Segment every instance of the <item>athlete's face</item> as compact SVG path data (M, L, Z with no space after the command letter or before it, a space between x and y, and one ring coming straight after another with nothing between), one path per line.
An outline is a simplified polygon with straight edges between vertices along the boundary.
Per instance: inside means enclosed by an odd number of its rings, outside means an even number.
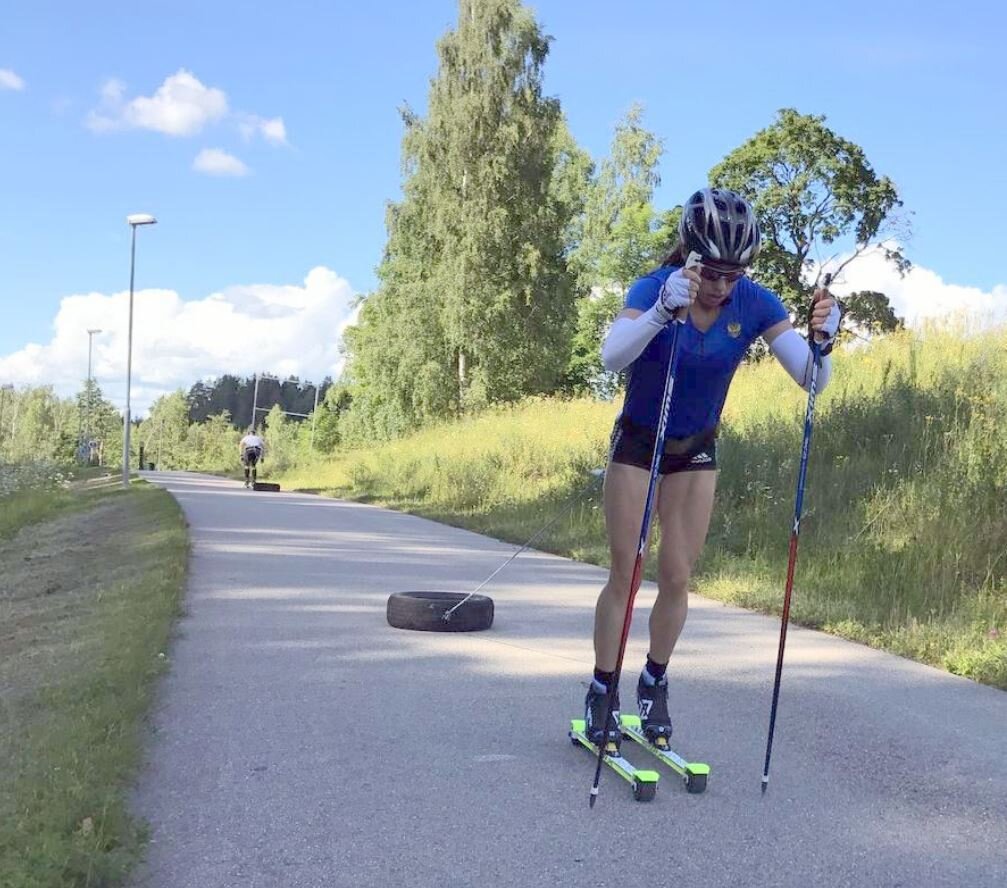
M744 269L733 266L717 266L704 262L700 269L700 284L697 299L703 307L712 308L719 307L728 301L733 290L740 278L744 276Z

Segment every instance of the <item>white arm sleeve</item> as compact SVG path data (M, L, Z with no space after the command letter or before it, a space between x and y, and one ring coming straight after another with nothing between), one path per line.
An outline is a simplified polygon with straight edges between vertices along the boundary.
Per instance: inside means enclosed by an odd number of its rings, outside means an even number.
M768 347L793 379L807 391L810 385L812 362L811 350L806 340L793 329L788 329L778 335ZM824 356L818 373L816 387L817 392L823 391L828 384L831 374L831 357Z
M617 372L623 370L639 356L654 337L667 325L658 315L656 308L652 308L635 318L621 317L614 321L602 346L601 354L604 366L608 371Z

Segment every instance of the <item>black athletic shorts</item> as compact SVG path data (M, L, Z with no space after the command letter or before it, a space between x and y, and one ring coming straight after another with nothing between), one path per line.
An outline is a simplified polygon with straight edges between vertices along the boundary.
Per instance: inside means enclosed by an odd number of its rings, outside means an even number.
M244 450L242 461L244 465L251 466L256 466L261 456L261 449L257 447L252 447Z
M664 475L690 471L713 470L717 469L716 435L717 427L684 439L666 438L664 453L661 458L659 474ZM621 417L616 421L611 442L610 457L612 462L635 466L650 471L656 432L645 426L636 425Z

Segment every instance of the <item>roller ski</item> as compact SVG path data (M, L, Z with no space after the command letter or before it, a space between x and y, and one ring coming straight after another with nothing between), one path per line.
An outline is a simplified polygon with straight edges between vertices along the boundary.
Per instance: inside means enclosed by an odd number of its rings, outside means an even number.
M632 786L634 800L640 801L650 801L654 798L660 775L656 771L639 769L619 754L619 746L614 743L607 743L603 761L612 770ZM597 756L600 749L589 740L585 732L586 725L584 719L571 719L569 736L573 746L582 746Z
M583 746L596 756L604 749L603 762L632 786L634 798L638 801L651 801L654 797L659 777L658 772L638 769L622 756L620 750L622 735L619 725L619 704L617 691L609 714L609 696L592 683L585 701L585 719L571 719L569 736L573 746Z
M639 715L621 715L619 719L620 734L646 749L682 778L689 793L697 794L705 791L710 770L707 764L687 762L672 750L670 744L673 729L668 712L667 699L667 679L663 678L650 686L641 675L637 691Z

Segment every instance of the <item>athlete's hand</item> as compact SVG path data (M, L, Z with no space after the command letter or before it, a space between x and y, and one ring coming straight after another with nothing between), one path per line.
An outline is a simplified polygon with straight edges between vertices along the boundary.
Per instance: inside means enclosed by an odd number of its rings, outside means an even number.
M819 288L814 291L812 307L809 320L809 326L817 342L823 344L833 342L838 332L841 316L840 307L827 288Z
M665 323L675 320L678 312L689 307L698 293L700 276L696 270L687 267L678 270L670 275L663 284L656 305L657 313Z

